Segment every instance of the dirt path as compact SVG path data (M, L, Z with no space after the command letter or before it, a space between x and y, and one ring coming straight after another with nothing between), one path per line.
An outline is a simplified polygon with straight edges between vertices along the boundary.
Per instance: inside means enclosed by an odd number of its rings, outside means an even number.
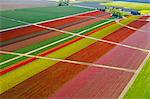
M0 46L1 50L12 51L16 50L29 46L40 42L51 38L62 34L63 33L57 32L53 32L49 33L42 35L32 38L22 41L11 44L3 47L1 47ZM66 31L72 31L83 27L88 26L88 25L96 22L102 20L101 18L96 18L98 19L95 19L85 22L69 27L63 29ZM107 16L103 16L102 18L106 18L106 19L110 17L108 14Z

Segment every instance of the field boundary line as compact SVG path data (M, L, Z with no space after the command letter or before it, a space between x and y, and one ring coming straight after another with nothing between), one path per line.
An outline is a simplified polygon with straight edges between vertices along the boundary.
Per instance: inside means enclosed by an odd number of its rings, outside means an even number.
M146 21L150 22L150 16Z
M74 35L74 32L72 36L72 33L71 36L64 38L55 42L49 44L36 49L26 53L24 54L30 54L40 50L51 46L63 41L71 38L76 36L78 35ZM110 22L114 20L110 20L110 21L105 22L101 24L99 24L95 26L84 30L78 33L77 34L79 35L85 32L93 29L97 27L101 26ZM17 57L15 57L0 63L0 65L2 65L8 62L10 62L19 58L21 57L19 56ZM50 30L50 29L49 28L49 30Z
M106 40L96 38L88 36L83 35L76 33L78 34L70 32L57 29L44 26L36 24L32 24L33 25L39 27L50 30L52 30L64 33L69 34L71 34L73 36L77 36L86 38L91 39L97 41L103 42L116 45L128 48L141 51L145 52L149 52L149 50L144 49L131 46L123 44L121 44L119 43ZM0 64L1 65L14 60L19 58L18 57L20 58L20 56L16 57L5 61L1 63ZM27 54L29 54L35 52L37 50L43 49L45 47L50 45L46 45L46 46L41 47L37 49L26 53ZM15 21L17 21L28 24L31 24L31 23L26 22L18 20ZM99 27L99 25L102 25L100 24L95 26L90 29L97 27L96 26ZM84 32L88 30L89 29L86 30L84 31L85 30L81 31ZM113 19L109 21L115 21ZM57 41L55 42L59 42L61 41ZM108 21L107 21L108 23L110 22ZM13 20L15 20L14 18ZM53 44L52 42L51 44Z
M74 35L81 37L82 37L94 40L103 42L112 44L124 47L132 49L141 51L146 52L150 52L150 50L140 48L128 45L124 44L121 44L116 42L105 40L92 37L78 34L71 32L66 31L58 29L45 26L37 24L33 24L31 23L18 20L15 21L21 22L27 24L31 24L35 26L40 27L44 29L52 30L64 33ZM113 20L109 20L111 21L115 21L115 19L111 19ZM11 19L11 18L9 19L14 20L16 19ZM96 27L95 25L93 28ZM108 20L107 22L109 23Z
M76 64L85 65L93 67L98 67L110 69L116 70L129 72L134 73L135 73L136 70L132 69L118 67L103 65L93 63L85 62L77 61L65 59L55 58L46 57L35 55L23 54L14 52L4 51L0 51L0 53L7 54L18 55L23 57L23 56L32 58L45 59L51 60L53 61L57 61L61 62L59 61L63 62L72 63Z
M122 26L126 27L130 29L142 32L146 32L150 33L150 32L143 30L139 29L126 25L123 24L118 21L120 20L116 20L115 22Z
M70 15L58 18L47 20L39 22L31 23L27 25L23 25L15 27L4 29L0 30L0 32L8 31L9 30L16 29L24 27L29 26L32 24L40 24L48 22L50 22L58 20L67 18L76 16L82 14L84 14L92 12L96 12L98 10L91 10L93 11L88 11L81 13ZM1 17L5 18L7 17L0 16Z
M139 50L145 52L149 52L149 50L144 49L132 46L124 44L121 44L116 42L105 40L92 37L78 34L75 34L71 32L66 31L53 28L43 26L39 25L37 25L35 26L43 27L43 28L52 30L64 33L69 34L75 35L86 38L94 40L103 42L112 44L124 47L136 50Z
M131 88L131 87L140 73L144 66L148 60L150 56L150 51L142 63L136 71L131 79L123 90L119 97L117 98L119 99L123 99L127 92L128 92L129 88Z
M145 52L149 52L149 50L144 49L132 46L124 44L121 44L116 42L105 40L92 37L83 35L77 34L70 32L62 30L61 30L54 28L44 26L35 24L33 25L43 28L52 30L64 33L69 34L76 35L77 36L86 38L94 40L103 42L112 44L124 47L136 50L139 50Z
M146 52L150 52L150 50L148 50L136 47L124 44L122 44L115 42L101 39L99 39L92 37L78 34L71 32L66 31L58 29L45 26L37 24L33 24L28 22L20 21L22 20L17 20L9 18L7 18L13 20L27 24L31 24L35 26L40 27L44 29L52 30L64 33L69 34L76 35L77 36L86 38L94 40L108 43L113 44L120 46L123 46L124 47L133 49L142 51ZM109 20L111 21L115 21L115 19L111 19L113 20ZM95 27L94 25L93 29Z

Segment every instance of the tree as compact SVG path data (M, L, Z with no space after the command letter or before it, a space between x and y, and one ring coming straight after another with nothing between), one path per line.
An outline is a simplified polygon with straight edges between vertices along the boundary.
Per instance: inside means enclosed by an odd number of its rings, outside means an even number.
M120 18L122 18L123 14L123 12L119 9L115 8L111 7L113 8L109 8L107 11L110 13L112 13L112 16Z
M69 4L69 0L59 0L59 6L68 6Z

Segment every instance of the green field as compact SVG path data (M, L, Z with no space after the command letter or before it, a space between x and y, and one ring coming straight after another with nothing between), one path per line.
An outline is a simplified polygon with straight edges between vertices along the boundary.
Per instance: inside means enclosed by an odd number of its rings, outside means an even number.
M26 24L14 21L4 18L1 17L0 20L0 29L11 28L9 27L14 27L22 25L26 25Z
M142 70L136 79L134 83L129 90L125 96L124 99L150 99L150 58L149 58Z
M39 22L52 19L58 18L66 16L75 14L84 12L89 11L93 10L92 9L76 7L72 6L61 6L63 7L56 6L52 6L50 7L44 7L34 8L18 9L14 10L0 11L0 13L2 17L7 17L5 18L0 18L1 23L0 28L0 29L4 29L12 27L15 27L20 25L24 25L24 24L16 22L12 21L14 20L5 19L7 18L11 18L17 20L28 22L32 23Z
M150 13L150 4L146 3L141 3L129 2L117 1L115 2L103 3L103 5L110 6L115 6L128 8L133 9L140 11L142 11L142 14L145 14Z

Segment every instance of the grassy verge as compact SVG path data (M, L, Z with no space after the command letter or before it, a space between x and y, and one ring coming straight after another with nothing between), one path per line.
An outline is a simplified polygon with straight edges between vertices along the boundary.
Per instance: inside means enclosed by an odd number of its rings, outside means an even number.
M149 99L150 97L150 58L149 58L145 65L140 73L131 87L125 96L124 99Z

